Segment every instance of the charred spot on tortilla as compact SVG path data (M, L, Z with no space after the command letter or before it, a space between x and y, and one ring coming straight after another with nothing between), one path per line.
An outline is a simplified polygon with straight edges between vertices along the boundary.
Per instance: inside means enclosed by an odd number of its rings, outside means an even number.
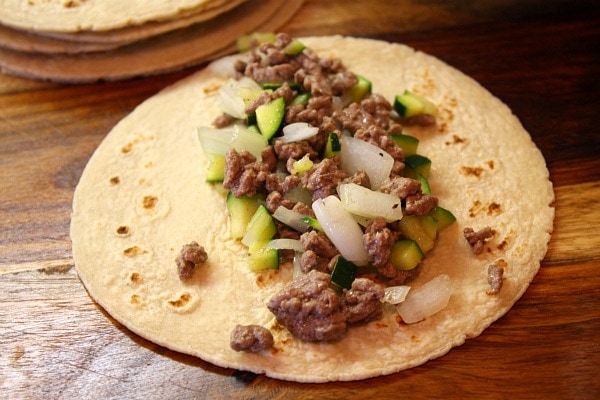
M130 304L137 306L141 305L141 299L139 295L137 294L132 294L130 298Z
M116 232L117 235L123 237L123 236L127 236L130 234L130 230L129 226L124 225L120 225L122 226L117 227Z
M119 176L115 176L110 178L109 182L111 186L115 186L119 184L120 182L120 178Z
M175 261L177 266L177 272L180 280L185 281L190 279L193 275L196 269L207 261L208 256L203 246L199 245L195 240L190 243L185 245L181 248L180 252Z
M464 138L457 135L458 134L453 134L452 136L452 140L450 141L446 141L445 144L449 146L450 145L458 144L462 144L467 142L467 139Z
M470 176L474 176L478 178L480 178L483 172L484 172L484 168L479 167L460 166L460 171L463 175Z
M138 246L131 246L133 247L126 248L123 252L124 255L131 258L131 257L135 257L139 255L148 253L147 251L143 249Z
M135 286L140 284L142 281L143 280L141 274L138 272L132 272L129 277L129 282L133 285Z
M155 196L144 196L142 203L143 208L148 209L153 209L156 205L158 201L158 198Z

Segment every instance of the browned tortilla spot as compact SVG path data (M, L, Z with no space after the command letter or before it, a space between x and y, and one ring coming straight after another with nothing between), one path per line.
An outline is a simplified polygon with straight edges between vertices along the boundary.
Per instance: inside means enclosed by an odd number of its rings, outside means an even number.
M133 284L137 284L141 283L142 279L141 274L137 272L133 272L130 276L130 280Z
M446 141L445 143L446 145L450 145L457 144L466 143L467 140L455 134L454 134L451 141Z
M129 153L132 149L133 147L133 143L129 142L131 143L129 143L122 147L121 152L125 154Z
M486 163L491 171L492 170L493 170L495 166L494 160L490 160L486 161Z
M135 294L133 294L130 299L130 303L133 305L140 305L141 303L139 295Z
M168 303L172 306L178 308L184 307L187 303L188 304L192 297L189 293L188 293L187 292L180 295L179 299L175 300L169 300Z
M140 254L148 253L146 251L137 246L133 246L124 250L124 255L128 257L134 257Z
M508 244L507 240L505 238L499 245L498 243L497 249L501 251L503 251L506 247Z
M120 235L125 235L129 234L129 227L127 226L119 226L116 231L117 234Z
M463 175L468 176L474 176L478 178L480 178L483 172L484 172L483 168L479 167L460 166L460 171Z
M487 214L491 216L492 215L498 215L502 213L502 208L500 204L493 202L489 204L487 208Z
M110 184L114 186L114 185L118 185L120 182L120 178L117 176L110 178L109 183L110 181Z
M158 201L158 198L155 196L144 196L143 201L143 207L146 209L153 209L156 205Z
M217 92L221 85L220 83L212 83L212 84L207 86L203 88L203 92L206 94L211 94Z

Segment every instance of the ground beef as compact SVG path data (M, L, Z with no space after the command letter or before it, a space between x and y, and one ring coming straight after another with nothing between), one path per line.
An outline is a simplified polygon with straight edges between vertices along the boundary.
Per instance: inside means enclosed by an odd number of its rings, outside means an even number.
M278 322L287 328L297 338L307 341L323 341L336 339L342 336L346 330L346 318L340 307L340 300L335 292L330 286L331 282L330 275L313 270L296 278L285 288L270 299L267 305L270 310L275 316Z
M276 191L285 194L292 190L298 186L300 182L300 178L296 175L287 175L282 179L277 173L273 173L266 176L265 185L267 191L272 192Z
M300 236L300 240L305 250L300 259L301 268L304 273L314 269L323 272L331 273L331 259L339 254L335 247L324 233L310 230L304 233Z
M223 187L231 191L236 197L240 197L244 195L253 196L263 184L276 165L276 160L274 156L273 150L270 146L263 150L263 161L259 161L251 154L244 149L240 154L234 149L230 149L226 155L225 160L225 175L223 183Z
M346 178L341 182L344 183L353 183L362 186L366 188L370 188L371 186L370 179L366 172L364 170L360 169L359 169L352 175Z
M259 352L271 348L273 345L274 340L270 331L262 326L256 325L237 325L231 333L230 336L230 347L236 351Z
M275 139L273 142L274 151L280 161L287 162L288 159L300 160L304 155L308 154L311 159L315 158L320 154L314 149L313 149L309 142L303 140L303 141L288 143L283 142L281 139Z
M266 208L272 213L274 213L276 209L282 206L289 209L293 208L295 204L294 201L284 198L282 194L278 191L271 191L267 196L265 204Z
M368 321L377 319L382 315L383 305L381 301L384 295L384 291L382 286L366 278L356 278L353 282L350 290L344 290L341 306L346 318L347 323L355 323L361 321Z
M463 235L470 245L474 254L478 255L482 253L484 248L485 243L494 235L495 231L490 227L486 227L478 231L474 231L472 228L468 227L463 229Z
M405 210L406 214L411 215L415 215L422 216L426 215L438 205L438 201L437 197L429 194L424 194L418 193L413 195L409 195L406 199Z
M497 294L500 290L503 284L503 280L504 268L501 266L494 264L488 266L488 282L490 286L490 291L487 293L493 294Z
M206 262L208 257L204 248L195 241L191 242L191 243L184 245L176 259L177 271L180 279L183 281L191 278L197 266Z
M349 176L343 171L339 165L339 160L335 157L333 158L326 158L317 163L308 171L301 178L302 185L313 192L312 200L314 201L321 198L324 198L331 194L338 184Z
M379 188L380 192L392 194L400 198L400 199L404 199L411 195L421 193L421 183L418 181L410 178L402 177L393 177L385 180Z
M236 119L233 117L227 114L222 114L213 121L213 126L216 128L223 128L228 126L232 124Z
M245 108L245 113L249 115L253 114L259 106L266 104L278 98L283 98L286 104L289 104L297 94L297 92L290 88L289 84L285 82L278 88L274 92L263 91L259 96L259 97L250 102Z
M389 229L384 218L375 218L367 227L363 236L363 244L367 252L372 259L371 263L382 275L388 278L392 278L396 276L397 270L389 261L392 246L397 240L399 236L398 232Z

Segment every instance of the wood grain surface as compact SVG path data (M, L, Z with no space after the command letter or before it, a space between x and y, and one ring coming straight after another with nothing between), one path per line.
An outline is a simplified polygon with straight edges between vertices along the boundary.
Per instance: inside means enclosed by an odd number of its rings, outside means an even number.
M600 13L594 1L484 1L476 2L408 0L400 1L309 1L283 29L295 35L349 34L405 43L440 58L468 74L509 105L525 126L547 161L556 194L555 230L542 268L523 297L512 310L483 333L443 357L398 374L356 382L300 385L213 366L195 358L169 351L140 338L117 323L89 298L73 267L69 236L72 193L87 160L110 129L137 105L166 86L194 72L195 68L156 77L85 85L63 85L0 75L0 391L6 399L138 399L193 398L206 399L511 398L600 399L600 224L600 132L597 125L600 108Z

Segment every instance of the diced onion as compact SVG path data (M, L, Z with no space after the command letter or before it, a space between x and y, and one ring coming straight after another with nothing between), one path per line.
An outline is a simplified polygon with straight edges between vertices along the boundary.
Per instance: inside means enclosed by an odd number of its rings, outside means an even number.
M199 140L204 152L208 154L225 155L230 148L234 138L234 130L230 128L217 129L205 126L198 127Z
M198 134L202 148L206 154L211 154L224 155L232 148L239 152L246 150L259 160L262 160L262 152L268 145L268 141L260 134L252 131L241 125L236 124L235 126L219 129L203 126L198 128Z
M379 188L385 179L389 177L391 171L394 163L393 157L380 148L372 144L357 138L343 135L340 139L341 143L340 160L342 169L349 174L354 174L357 170L361 169L365 171L369 177L371 186L375 191Z
M370 218L381 217L385 218L387 222L399 221L403 216L400 198L394 195L371 190L362 186L353 183L339 184L337 190L341 201L345 208L352 213L361 216Z
M304 248L300 240L296 239L289 239L281 238L279 239L274 239L267 243L268 248L293 250L297 252L303 252Z
M448 275L442 274L433 279L422 286L417 288L413 288L409 293L405 301L397 305L397 310L403 321L409 324L417 322L429 317L444 309L447 305L452 291L451 280Z
M319 130L318 128L304 122L297 122L284 126L283 131L283 135L281 140L285 143L295 142L307 139L317 134Z
M342 206L340 200L335 196L332 195L325 198L316 200L312 205L312 208L325 233L345 259L354 263L359 266L367 264L369 258L362 241L363 233L360 227L349 212Z
M236 80L232 78L228 79L219 89L218 94L218 107L225 113L235 118L242 119L247 117L245 110L246 104L243 98L239 94L239 89L240 87L258 90L261 89L260 85L250 78L244 77L239 80Z
M382 298L382 302L391 304L395 305L403 302L406 298L410 290L410 286L401 285L403 286L392 286L384 288L384 297Z
M305 215L295 211L289 209L283 206L279 206L272 215L274 218L283 223L300 232L304 232L308 229L308 225L301 220Z
M238 153L246 150L259 160L262 160L262 152L268 145L268 141L264 136L249 129L241 125L233 125L234 137L231 145Z
M296 252L294 255L293 259L292 268L292 279L294 279L300 276L305 274L305 273L302 269L301 265L300 260L302 253Z

